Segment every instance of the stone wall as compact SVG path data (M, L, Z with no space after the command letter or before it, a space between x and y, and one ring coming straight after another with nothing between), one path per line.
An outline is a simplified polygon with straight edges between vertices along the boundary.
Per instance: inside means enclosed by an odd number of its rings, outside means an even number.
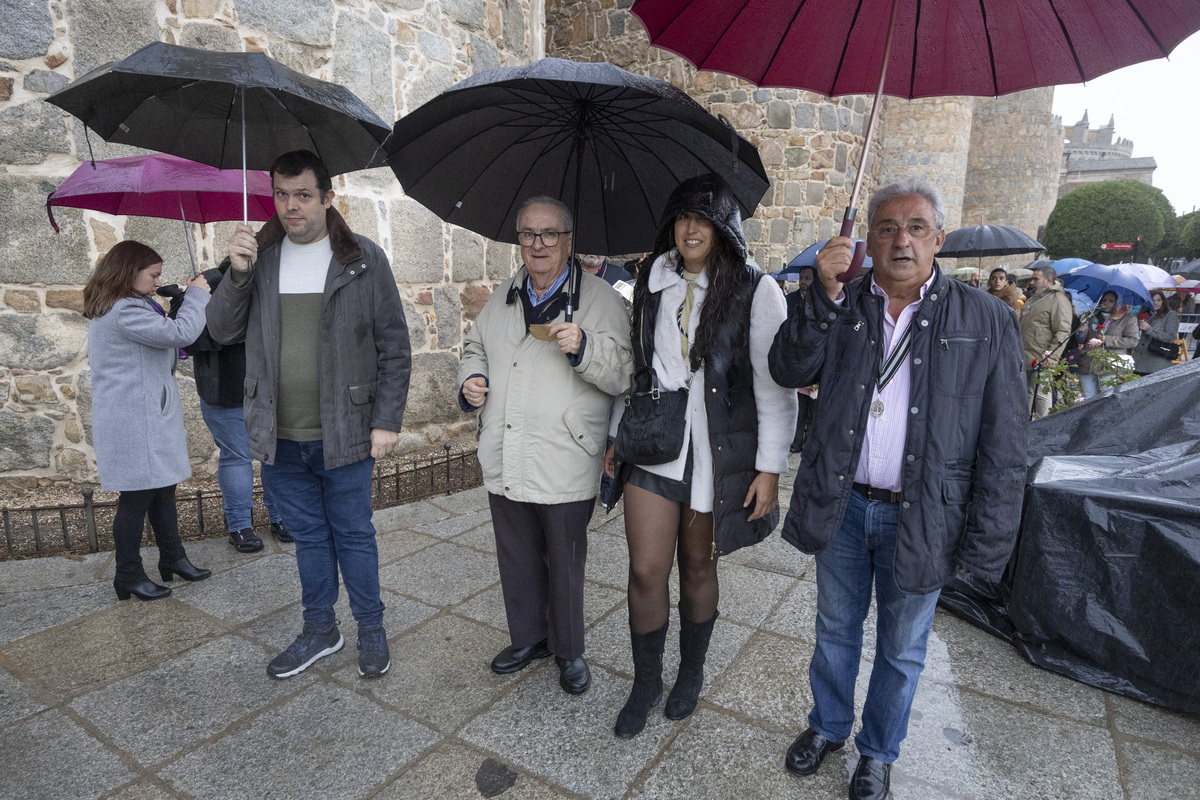
M8 0L0 36L0 210L5 220L0 266L0 486L21 486L58 480L93 480L95 473L90 438L90 397L80 290L97 258L123 237L140 239L165 256L164 281L182 281L190 273L185 236L190 236L202 269L220 260L233 223L184 227L177 221L117 217L63 208L54 211L62 232L55 234L46 220L45 197L91 154L97 159L144 152L83 136L83 126L43 99L86 71L156 40L216 50L265 52L295 70L349 86L387 122L411 110L467 75L490 67L523 63L543 50L539 0L170 0ZM513 273L516 249L449 226L406 197L389 169L354 173L335 178L336 204L354 229L376 240L390 256L410 327L414 352L413 380L401 450L422 451L474 428L456 406L454 386L462 336L498 281ZM192 463L198 472L213 471L216 461L213 442L201 422L187 361L179 374Z

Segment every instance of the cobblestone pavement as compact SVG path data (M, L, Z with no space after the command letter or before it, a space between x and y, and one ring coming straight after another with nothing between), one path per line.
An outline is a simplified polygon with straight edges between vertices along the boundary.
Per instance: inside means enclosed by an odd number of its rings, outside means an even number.
M348 647L286 682L268 679L264 665L298 633L300 589L291 548L271 541L260 555L238 555L221 538L187 545L192 560L215 573L197 584L175 583L172 597L152 603L115 600L111 553L0 564L0 798L522 798L842 798L857 757L852 745L832 755L816 776L801 780L783 770L783 754L801 729L810 702L806 670L812 649L815 591L813 562L776 537L722 560L721 606L699 709L687 721L669 722L657 710L642 735L625 742L610 732L633 678L625 608L626 555L621 514L597 512L589 545L585 610L594 687L581 697L561 692L552 658L509 677L490 673L488 660L508 642L485 492L478 489L376 513L392 671L371 683L357 677L354 626L343 594L338 610ZM894 799L993 798L1200 798L1200 721L1112 695L1032 666L1006 644L939 610L909 730L893 775ZM675 617L667 650L666 682L672 683L678 656Z

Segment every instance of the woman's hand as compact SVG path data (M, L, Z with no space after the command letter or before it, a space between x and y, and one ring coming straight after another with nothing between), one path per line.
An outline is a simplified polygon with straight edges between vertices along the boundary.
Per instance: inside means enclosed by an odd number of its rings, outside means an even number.
M754 502L754 509L747 521L753 521L764 517L776 507L778 502L778 489L779 475L774 473L759 473L751 484L742 507L748 507Z
M211 291L210 286L202 273L193 277L187 281L187 286L190 287L196 286L206 291Z
M611 478L615 478L615 444L610 444L607 448L604 455L604 471L607 476Z
M1093 338L1088 340L1087 345L1088 348L1096 348L1101 346L1104 344L1104 340L1099 338Z
M1138 327L1143 331L1149 330L1150 326L1149 322L1145 320L1139 320Z

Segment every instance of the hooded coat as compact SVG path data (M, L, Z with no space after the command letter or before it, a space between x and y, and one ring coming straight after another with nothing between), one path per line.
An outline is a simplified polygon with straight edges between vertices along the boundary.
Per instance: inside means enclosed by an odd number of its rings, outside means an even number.
M1008 305L1019 315L1024 304L1025 300L1024 294L1018 286L1012 282L1008 282L1003 289L994 292L990 287L987 289L988 293L996 297Z
M639 282L635 294L632 336L635 371L651 363L664 390L690 389L684 447L676 459L661 465L638 465L646 471L679 481L684 475L690 447L693 464L690 508L714 514L714 558L762 541L776 526L779 516L778 508L756 521L747 520L754 508L742 506L751 484L760 472L782 474L788 470L787 456L795 425L797 402L794 391L780 387L771 378L766 358L776 330L786 317L784 298L776 283L744 262L747 252L736 199L715 174L685 181L672 195L665 210L658 241L673 241L673 223L680 213L694 213L713 224L715 232L731 246L740 261L732 295L722 299L733 311L715 332L709 357L695 373L683 358L676 312L683 305L688 282L679 274L682 266L677 249L660 252ZM712 281L706 270L696 279L688 331L689 344L693 346ZM614 419L611 432L617 432L619 419ZM614 503L620 492L619 486L610 502Z

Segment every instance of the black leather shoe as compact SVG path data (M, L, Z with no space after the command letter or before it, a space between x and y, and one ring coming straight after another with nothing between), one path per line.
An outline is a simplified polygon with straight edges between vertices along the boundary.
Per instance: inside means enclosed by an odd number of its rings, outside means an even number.
M560 686L567 693L577 695L586 692L590 687L592 681L589 668L582 656L569 661L560 657L556 657L560 672Z
M294 538L286 528L283 521L279 521L270 523L271 532L277 541L283 543L294 543Z
M264 548L264 544L251 528L241 529L242 530L231 531L228 538L229 543L239 552L244 553L251 553L260 551Z
M547 640L543 639L535 644L525 647L510 646L501 651L491 662L491 670L498 674L509 674L517 672L528 666L533 660L546 658L551 655L548 645Z
M161 577L164 582L171 581L173 576L177 576L189 581L197 581L207 579L211 574L211 570L196 568L186 556L174 562L160 561L158 565Z
M844 742L831 742L812 728L808 728L795 740L789 749L785 758L785 767L792 773L803 776L815 774L828 753L839 750L844 746Z
M849 800L883 800L887 799L890 783L890 772L891 766L868 756L861 756L850 783L849 790Z
M141 600L148 601L165 598L171 594L171 589L154 583L147 577L143 576L135 579L114 578L114 588L119 600L126 600L135 595Z

